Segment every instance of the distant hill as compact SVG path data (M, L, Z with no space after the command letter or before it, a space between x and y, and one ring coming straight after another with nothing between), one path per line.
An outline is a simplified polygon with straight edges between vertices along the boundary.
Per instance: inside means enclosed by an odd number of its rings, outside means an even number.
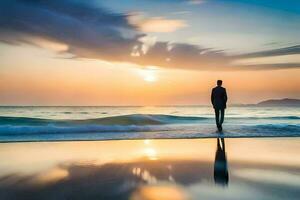
M255 105L262 106L300 106L300 99L292 99L287 98L283 99L272 99L260 102L261 103L259 103Z

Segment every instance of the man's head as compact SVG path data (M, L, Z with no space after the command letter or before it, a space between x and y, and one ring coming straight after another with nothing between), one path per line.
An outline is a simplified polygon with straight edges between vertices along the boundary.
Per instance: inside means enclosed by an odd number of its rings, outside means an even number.
M218 86L222 86L222 80L217 80L217 84Z

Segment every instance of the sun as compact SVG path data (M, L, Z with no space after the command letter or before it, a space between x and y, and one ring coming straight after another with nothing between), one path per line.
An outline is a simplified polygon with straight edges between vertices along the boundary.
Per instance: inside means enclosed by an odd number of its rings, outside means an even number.
M145 69L141 69L139 72L139 73L143 79L144 81L149 82L155 82L158 80L157 76L157 72L156 71L158 70L151 68L147 68Z
M156 82L157 80L156 76L149 74L150 75L146 75L144 78L145 81L148 82Z

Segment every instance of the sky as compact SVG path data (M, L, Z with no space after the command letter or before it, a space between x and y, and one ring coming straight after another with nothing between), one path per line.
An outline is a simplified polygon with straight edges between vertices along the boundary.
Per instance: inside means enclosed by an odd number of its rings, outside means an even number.
M0 105L33 105L40 106L69 105L82 105L86 106L95 105L188 105L209 104L211 88L215 86L216 80L222 79L229 97L229 103L253 103L272 98L300 98L300 1L294 0L126 0L119 1L114 0L1 0L0 5Z

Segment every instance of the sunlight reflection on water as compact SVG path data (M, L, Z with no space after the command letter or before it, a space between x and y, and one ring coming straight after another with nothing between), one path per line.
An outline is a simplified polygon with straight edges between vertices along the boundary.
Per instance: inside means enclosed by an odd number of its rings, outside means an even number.
M0 195L2 200L15 199L24 199L24 193L28 199L47 199L51 197L58 199L124 199L137 200L162 199L166 200L171 199L249 199L297 199L299 195L300 178L299 138L276 138L274 139L227 139L143 140L121 141L78 142L12 143L0 144Z

